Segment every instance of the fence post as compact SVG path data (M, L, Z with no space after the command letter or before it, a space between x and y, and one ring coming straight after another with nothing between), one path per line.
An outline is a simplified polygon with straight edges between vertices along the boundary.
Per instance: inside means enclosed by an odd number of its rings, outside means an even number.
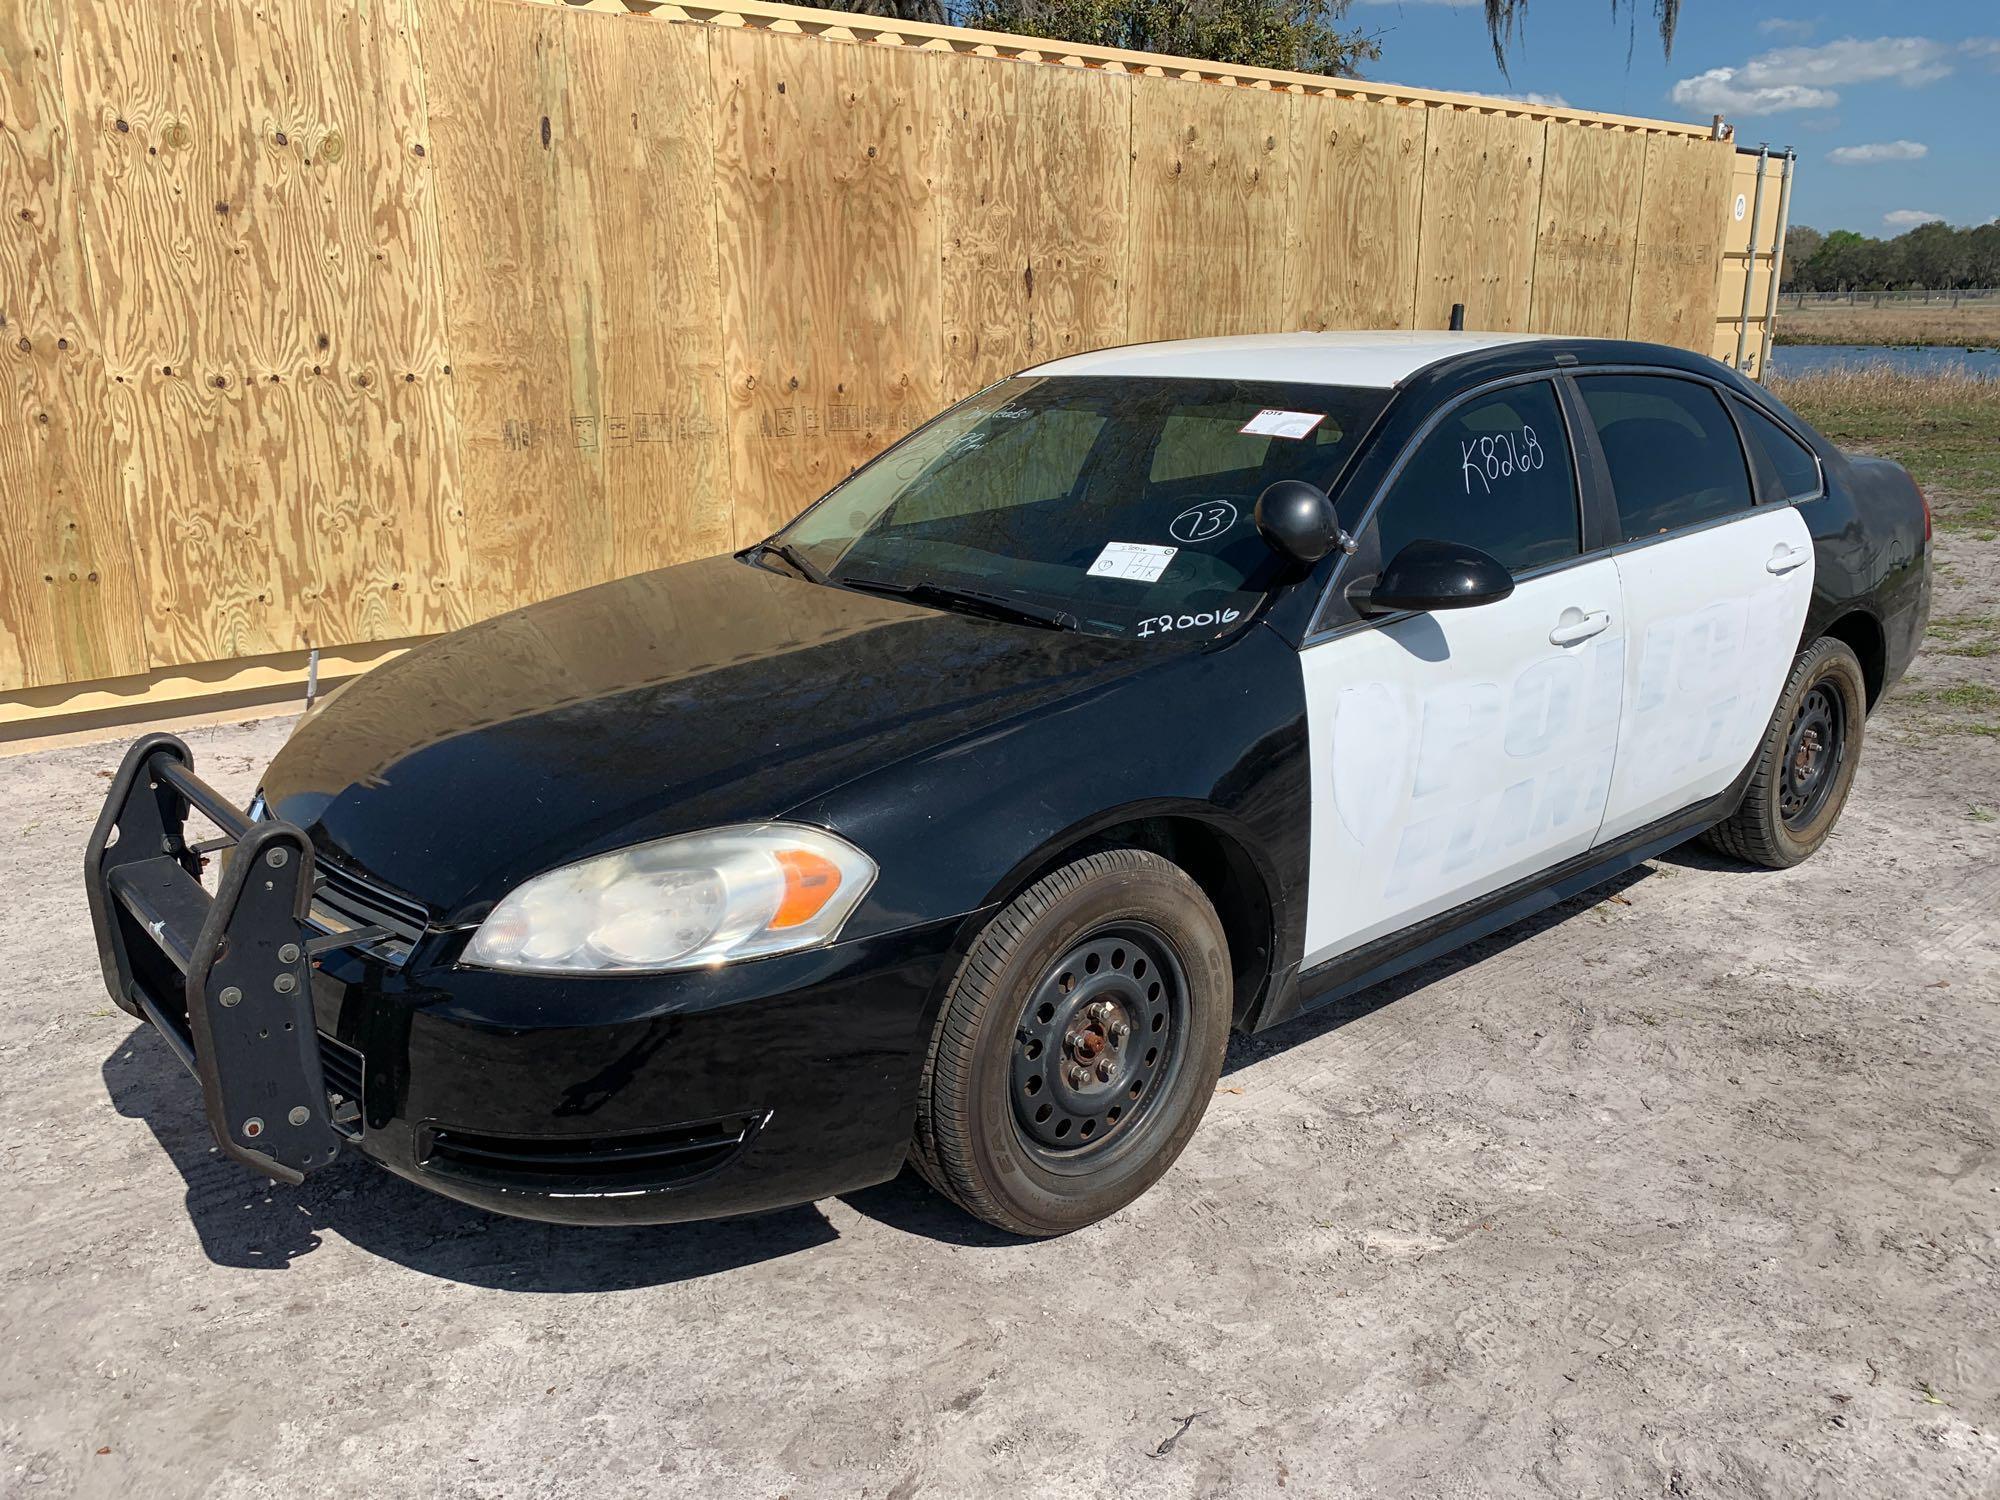
M1761 212L1769 154L1768 144L1760 146L1753 202L1748 229L1744 278L1733 367L1740 371L1744 367L1757 255L1757 233Z
M1789 223L1789 199L1796 157L1795 151L1788 146L1782 158L1779 199L1773 233L1769 269L1769 279L1757 367L1757 377L1762 380L1767 373L1774 338L1780 279L1783 273L1785 245Z

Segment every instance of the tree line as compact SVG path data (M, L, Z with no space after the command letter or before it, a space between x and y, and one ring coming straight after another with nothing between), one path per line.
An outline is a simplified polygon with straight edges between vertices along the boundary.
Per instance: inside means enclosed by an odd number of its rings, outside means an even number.
M1791 226L1786 235L1781 289L1785 291L1824 292L1891 290L1903 288L1943 289L2000 286L2000 221L1963 229L1933 220L1887 240L1841 229L1827 234L1808 226Z

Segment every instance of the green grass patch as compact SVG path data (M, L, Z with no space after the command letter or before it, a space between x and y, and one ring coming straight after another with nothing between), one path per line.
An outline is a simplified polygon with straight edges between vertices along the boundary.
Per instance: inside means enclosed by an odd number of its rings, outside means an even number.
M1935 701L1954 710L1970 712L1982 712L2000 708L2000 690L1982 683L1968 682L1937 690L1933 696Z
M1857 368L1771 381L1773 391L1839 446L1871 449L1906 466L1931 498L1937 525L1952 530L1985 531L2000 527L2000 381L1977 379L1962 371L1919 375L1878 368Z

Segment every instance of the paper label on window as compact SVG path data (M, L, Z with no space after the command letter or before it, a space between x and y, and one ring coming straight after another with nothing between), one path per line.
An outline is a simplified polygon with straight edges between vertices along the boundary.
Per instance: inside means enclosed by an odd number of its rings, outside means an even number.
M1112 577L1148 583L1157 581L1178 551L1176 547L1114 541L1107 543L1087 571L1090 576Z
M1309 436L1324 419L1325 414L1272 409L1263 409L1239 429L1241 434L1271 436L1297 440Z

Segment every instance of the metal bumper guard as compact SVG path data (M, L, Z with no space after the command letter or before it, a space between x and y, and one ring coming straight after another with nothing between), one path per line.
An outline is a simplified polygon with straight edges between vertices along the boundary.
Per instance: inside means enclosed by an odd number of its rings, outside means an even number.
M84 875L104 976L114 1002L157 1029L201 1085L207 1120L223 1153L257 1172L294 1185L335 1159L342 1141L331 1115L311 1002L311 961L317 954L382 935L369 930L322 937L306 920L315 886L314 847L300 828L284 821L254 821L193 774L189 748L172 734L153 734L134 742L121 764L88 845ZM217 826L221 838L190 845L184 828L191 807ZM199 880L204 855L228 850L213 898Z

